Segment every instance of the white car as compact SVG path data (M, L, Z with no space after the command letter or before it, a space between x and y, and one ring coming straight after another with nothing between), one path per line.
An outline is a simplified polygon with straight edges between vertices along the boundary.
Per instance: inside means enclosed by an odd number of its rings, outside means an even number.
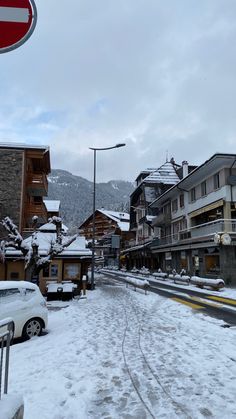
M0 320L7 318L11 318L14 323L14 338L23 337L28 339L34 336L39 336L43 329L47 327L48 317L48 313L45 300L40 291L38 286L30 282L22 281L0 281Z

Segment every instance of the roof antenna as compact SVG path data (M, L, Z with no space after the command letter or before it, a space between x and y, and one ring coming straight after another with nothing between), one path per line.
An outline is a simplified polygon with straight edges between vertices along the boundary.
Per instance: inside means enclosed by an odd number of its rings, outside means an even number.
M166 162L168 162L168 150L166 150Z

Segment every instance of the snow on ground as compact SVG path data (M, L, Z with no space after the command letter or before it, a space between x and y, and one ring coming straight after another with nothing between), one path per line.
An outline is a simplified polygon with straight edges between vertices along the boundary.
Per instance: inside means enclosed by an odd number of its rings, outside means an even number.
M11 351L11 364L9 388L10 392L23 393L25 404L25 419L146 419L202 418L229 419L236 417L235 391L236 385L236 361L235 348L236 328L222 328L223 322L207 316L173 301L151 293L145 294L142 290L135 292L131 287L127 289L124 284L109 285L103 276L97 280L97 290L88 293L87 299L70 302L68 306L58 311L49 311L49 334L12 346Z

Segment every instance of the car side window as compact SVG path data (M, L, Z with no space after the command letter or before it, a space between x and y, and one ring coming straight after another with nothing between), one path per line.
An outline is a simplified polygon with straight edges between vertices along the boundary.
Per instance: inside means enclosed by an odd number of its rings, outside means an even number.
M20 290L17 288L14 288L10 289L6 289L0 290L0 302L3 303L8 303L9 301L13 301L16 297L20 296Z
M35 292L37 290L33 289L26 289L26 294L31 294Z
M33 289L31 289L25 288L21 290L21 292L24 298L24 300L28 300L32 298L35 294L35 290Z

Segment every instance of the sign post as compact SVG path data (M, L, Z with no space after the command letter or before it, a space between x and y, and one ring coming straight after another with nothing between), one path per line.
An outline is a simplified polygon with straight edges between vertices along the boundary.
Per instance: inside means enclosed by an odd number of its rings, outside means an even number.
M37 20L37 11L36 6L34 0L0 0L0 53L8 52L15 49L19 47L27 41L32 34L35 28Z

